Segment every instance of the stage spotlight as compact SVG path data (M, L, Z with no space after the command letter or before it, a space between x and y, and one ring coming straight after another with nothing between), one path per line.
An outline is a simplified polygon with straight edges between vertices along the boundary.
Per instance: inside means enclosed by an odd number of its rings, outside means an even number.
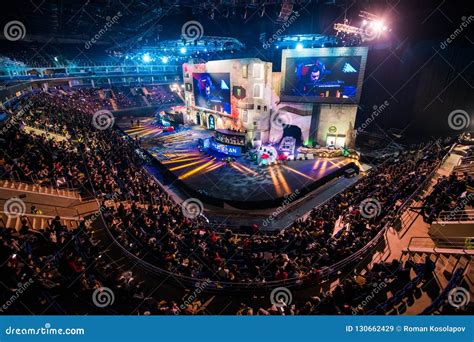
M148 63L151 61L151 58L149 54L147 53L145 53L142 58L143 62Z
M277 49L280 47L277 45L274 47Z
M382 30L383 26L384 26L383 21L377 21L373 23L375 30L380 31Z
M362 22L362 26L368 25L367 24L367 20L364 19Z
M166 64L166 62L167 64L169 60L168 57L165 56L161 58L162 63Z
M303 48L303 44L299 43L296 45L296 50L299 51L301 51Z
M183 48L180 48L180 52L183 54L185 54L187 50L185 47L181 47Z

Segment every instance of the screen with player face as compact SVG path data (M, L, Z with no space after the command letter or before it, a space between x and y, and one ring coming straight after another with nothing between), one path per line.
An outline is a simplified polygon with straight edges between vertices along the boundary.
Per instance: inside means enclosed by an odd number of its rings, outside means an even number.
M230 73L193 73L193 86L194 90L195 106L216 111L225 114L231 114L230 91L231 87L230 84Z
M285 95L306 97L325 98L329 100L332 98L338 98L355 99L357 92L357 87L361 57L359 56L353 56L349 57L311 57L287 58L284 92Z
M281 96L282 100L302 102L337 103L356 103L359 101L367 54L367 50L362 48L317 48L313 49L304 49L303 51L287 50L283 51L282 70L282 81Z

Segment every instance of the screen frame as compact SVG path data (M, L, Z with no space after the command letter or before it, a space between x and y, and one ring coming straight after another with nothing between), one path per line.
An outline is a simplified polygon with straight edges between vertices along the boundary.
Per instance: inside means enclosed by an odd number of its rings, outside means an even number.
M291 102L317 103L338 104L358 104L360 100L366 65L368 51L368 47L339 47L335 48L305 48L301 50L291 49L282 50L280 96L280 101ZM315 96L296 96L284 94L287 68L287 58L294 58L317 57L353 57L356 56L361 56L360 65L356 89L356 96L352 98L319 97Z
M190 74L192 89L190 92L192 95L193 103L194 103L193 107L204 112L222 115L226 117L232 117L232 98L233 94L232 79L232 73L229 71L211 71L205 70L207 71L192 71ZM230 113L216 111L212 109L204 107L198 106L196 102L195 88L194 83L194 74L204 74L206 73L211 75L214 74L229 74L229 95Z

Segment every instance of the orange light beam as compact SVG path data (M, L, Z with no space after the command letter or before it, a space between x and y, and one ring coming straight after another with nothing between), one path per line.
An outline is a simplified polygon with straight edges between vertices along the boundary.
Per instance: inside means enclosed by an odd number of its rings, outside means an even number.
M202 158L203 157L196 156L198 157L183 158L167 160L162 162L162 164L170 164L182 162L194 160Z
M182 175L178 177L178 178L182 180L187 178L198 172L203 169L207 167L213 163L214 163L215 157L214 159L210 161L205 164L198 167L190 171L189 171Z
M194 165L206 162L207 157L206 159L202 159L195 162L189 163L182 165L176 166L169 169L171 171L173 171L189 167L193 165Z
M258 175L258 173L242 164L238 162L232 162L236 164L243 169L254 175Z
M236 165L232 162L231 164L230 162L230 166L235 169L241 173L245 175L247 174L247 172L243 170L243 169Z
M315 179L299 171L285 165L282 165L282 167L299 175L311 180L313 180Z
M270 175L276 191L278 196L282 196L283 195L282 192L279 182L272 167L267 168L269 169Z
M276 169L277 176L280 181L280 183L283 187L285 192L285 194L289 194L292 192L290 187L289 187L287 182L281 171L279 165L275 166L275 171Z

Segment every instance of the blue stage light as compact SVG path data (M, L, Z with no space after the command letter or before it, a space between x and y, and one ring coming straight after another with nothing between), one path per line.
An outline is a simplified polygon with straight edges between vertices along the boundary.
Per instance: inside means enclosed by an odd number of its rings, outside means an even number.
M142 58L143 62L147 63L151 61L151 58L149 54L147 53L145 53Z
M165 56L161 58L162 63L164 63L164 64L168 63L168 59L169 61L168 57Z
M303 45L300 43L299 42L296 46L296 50L301 51L303 49Z
M184 54L186 53L187 49L184 47L183 46L180 50L181 53Z

